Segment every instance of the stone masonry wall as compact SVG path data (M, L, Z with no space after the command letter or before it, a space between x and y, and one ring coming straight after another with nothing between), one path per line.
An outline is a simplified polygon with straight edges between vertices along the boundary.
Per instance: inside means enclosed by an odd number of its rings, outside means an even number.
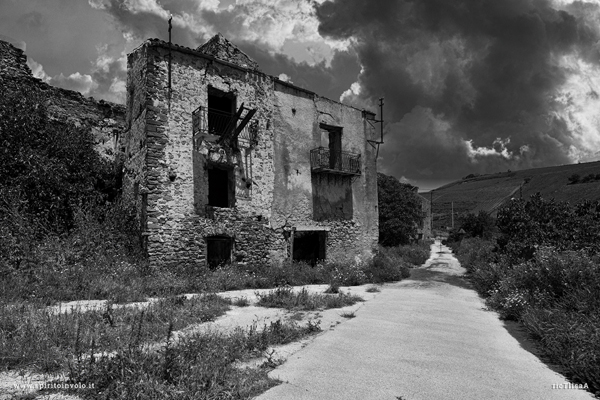
M272 163L269 157L272 132L269 127L268 82L263 74L254 71L251 76L243 69L212 63L210 59L197 58L180 51L172 51L172 86L170 103L168 87L168 48L158 42L148 42L130 56L130 81L133 88L127 94L135 98L137 92L146 92L145 109L140 115L145 115L146 145L147 149L145 166L131 162L131 176L139 177L141 187L147 188L147 218L148 252L151 264L162 265L188 264L202 266L205 262L205 236L226 235L236 238L234 258L242 262L265 260L275 251L263 243L276 244L280 239L272 237L273 233L268 227L272 190L268 177L272 172ZM238 154L228 154L226 158L233 165L237 183L251 178L250 197L236 196L236 207L232 209L218 209L206 211L207 195L201 190L207 186L207 162L218 153L211 152L215 144L205 143L200 151L193 151L192 113L199 105L207 106L207 89L209 85L218 89L236 94L238 106L242 103L247 107L259 109L256 116L261 122L261 136L256 147L252 149L245 148ZM141 69L134 70L135 61L145 66L145 79L140 78ZM132 130L130 136L140 131ZM137 104L138 100L127 100Z
M27 57L22 50L17 48L5 41L0 40L0 75L4 76L19 77L32 77L32 73L27 64Z
M234 237L233 259L240 262L267 261L287 257L289 250L288 233L293 227L318 226L329 229L328 244L332 251L351 251L356 254L369 253L377 243L377 208L375 162L373 152L366 148L365 133L372 134L362 119L361 111L322 99L312 93L284 85L275 78L218 60L190 49L173 46L170 52L167 43L150 39L129 56L128 104L134 111L140 106L139 123L133 116L127 140L130 149L139 141L144 142L141 133L145 128L145 156L142 149L132 156L128 164L130 180L147 190L146 228L150 265L174 266L190 265L200 267L206 264L206 236L223 235ZM312 188L310 164L310 149L317 147L320 139L319 122L333 122L322 115L330 115L336 124L344 127L347 138L344 149L360 153L363 158L363 174L353 180L352 186L354 213L353 220L313 222ZM241 143L239 153L221 146L208 136L202 139L198 148L194 148L192 130L192 112L200 106L207 107L209 86L235 95L237 109L243 103L245 107L258 109L255 116L260 128L257 144ZM220 162L233 166L236 189L235 207L230 208L207 207L208 166ZM144 191L134 192L133 182L127 190L139 205ZM171 61L171 91L167 88L169 57ZM362 204L365 197L370 204Z
M124 157L123 196L124 201L135 206L139 220L141 232L146 236L147 226L147 206L142 204L142 199L147 199L149 189L146 173L148 167L153 165L153 161L147 161L148 149L148 143L146 131L146 125L147 107L152 105L147 103L146 89L147 59L144 55L146 50L142 48L141 53L133 53L128 56L127 97L126 129L119 139L119 150ZM152 137L154 132L148 135Z

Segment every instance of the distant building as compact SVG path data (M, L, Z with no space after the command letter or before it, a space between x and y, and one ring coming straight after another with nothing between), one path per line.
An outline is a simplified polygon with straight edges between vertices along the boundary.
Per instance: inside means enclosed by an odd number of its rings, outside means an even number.
M119 141L120 150L125 154L124 199L135 204L151 266L187 264L214 266L221 263L277 260L289 257L310 262L338 253L370 257L378 242L376 151L367 141L376 138L373 113L339 103L260 72L258 64L220 35L194 50L151 38L128 55L127 100L127 127Z
M419 240L424 240L433 238L431 227L432 229L431 220L432 216L431 211L431 202L426 198L421 195L417 197L420 199L422 207L423 217L417 232Z

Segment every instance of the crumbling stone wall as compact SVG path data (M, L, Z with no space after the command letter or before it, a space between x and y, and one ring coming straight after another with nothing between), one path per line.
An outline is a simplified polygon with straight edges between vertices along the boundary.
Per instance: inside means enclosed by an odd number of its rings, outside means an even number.
M362 117L361 111L317 96L313 93L286 84L253 68L248 68L217 59L212 55L150 39L128 56L128 129L120 142L126 149L126 188L129 198L145 210L140 209L139 216L147 238L148 253L151 265L179 266L184 265L204 266L206 262L206 237L220 235L234 238L233 258L240 262L266 261L288 257L290 231L299 225L329 228L328 243L333 250L367 253L378 243L375 155L366 143L373 133ZM353 211L351 219L339 221L314 221L310 159L310 150L320 145L319 123L334 123L345 128L344 149L362 154L363 160L362 174L352 180ZM258 121L259 133L256 143L240 142L239 151L219 144L209 135L198 138L198 146L194 147L192 112L200 106L208 106L208 87L235 94L237 105L257 110L254 118ZM235 206L231 208L208 207L208 174L209 166L220 163L232 167L236 191ZM169 64L171 85L169 89Z
M97 101L92 98L85 98L79 92L54 87L32 76L32 72L27 65L27 58L23 51L0 39L0 90L22 90L25 86L33 87L42 91L48 99L47 104L48 115L52 119L65 121L79 127L83 126L91 130L94 138L95 147L100 155L110 160L114 160L116 156L115 147L117 136L125 128L125 106L108 102L102 100Z
M23 50L17 48L5 41L0 40L0 75L4 77L32 77L32 73L27 64L27 58L23 51Z

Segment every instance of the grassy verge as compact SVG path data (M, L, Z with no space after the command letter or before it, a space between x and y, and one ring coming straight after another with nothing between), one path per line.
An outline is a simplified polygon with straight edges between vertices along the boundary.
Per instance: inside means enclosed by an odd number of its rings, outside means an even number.
M328 260L312 266L305 263L288 260L277 263L231 264L212 271L205 267L183 268L179 270L148 266L142 258L134 259L135 252L120 247L87 241L86 237L97 238L111 238L115 241L121 237L114 232L105 232L104 226L87 221L81 223L88 229L81 229L66 238L51 237L42 244L32 246L31 263L25 268L14 268L0 265L0 273L4 277L0 283L0 301L18 303L24 301L48 305L61 301L103 299L116 303L144 300L148 297L167 297L187 293L210 292L256 288L272 288L285 285L329 284L334 287L398 281L407 278L413 266L422 264L428 258L429 250L419 245L390 248L380 248L378 254L371 260L354 259L342 254L334 255Z
M421 243L409 245L404 245L393 248L390 249L395 252L399 258L406 262L415 266L420 266L426 262L430 255L430 244L426 242L421 242Z
M600 395L600 296L600 258L590 256L584 251L558 251L550 247L539 247L531 260L512 265L504 254L491 254L493 243L468 238L455 248L456 255L468 272L473 285L485 299L487 305L498 312L502 318L520 321L540 344L543 352L554 362L564 367L568 377L577 383L586 384L592 392Z
M307 310L305 311L324 309L339 308L355 304L357 302L365 300L359 296L340 293L338 294L319 294L309 293L304 287L298 292L294 292L292 288L288 287L281 287L264 294L256 293L258 300L257 305L263 307L284 308L290 310Z
M69 376L70 382L84 382L94 384L95 390L75 391L76 394L92 399L130 399L134 398L157 399L249 399L280 383L268 377L269 367L267 363L260 368L240 367L236 366L236 362L263 356L269 347L298 340L309 335L320 332L319 326L309 323L306 327L277 320L259 330L256 325L246 329L239 328L229 333L213 332L192 334L173 343L169 329L163 349L159 351L145 351L139 346L120 350L114 357L103 357L91 362L87 360L76 362L71 368Z
M84 350L90 354L116 351L123 347L130 347L145 342L161 340L170 323L173 330L179 330L191 324L209 321L226 312L229 308L229 301L215 295L203 295L188 300L184 297L167 298L151 304L143 310L133 307L114 308L109 304L105 310L98 311L55 313L45 308L37 308L28 304L5 304L0 309L0 365L10 369L20 367L24 367L43 372L52 372L65 367L72 358L82 358Z

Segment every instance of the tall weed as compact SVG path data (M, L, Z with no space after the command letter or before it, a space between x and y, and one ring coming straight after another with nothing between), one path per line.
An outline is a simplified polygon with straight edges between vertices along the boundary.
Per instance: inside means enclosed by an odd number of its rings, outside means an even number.
M486 299L486 304L499 313L502 318L520 320L527 329L541 344L542 350L555 362L565 367L569 377L580 383L587 383L593 393L600 391L600 295L600 263L598 257L591 257L587 250L571 251L559 251L551 247L538 246L530 260L513 265L509 261L515 258L502 256L493 258L481 252L481 247L491 248L483 243L468 242L464 240L457 252L467 265L473 285Z

